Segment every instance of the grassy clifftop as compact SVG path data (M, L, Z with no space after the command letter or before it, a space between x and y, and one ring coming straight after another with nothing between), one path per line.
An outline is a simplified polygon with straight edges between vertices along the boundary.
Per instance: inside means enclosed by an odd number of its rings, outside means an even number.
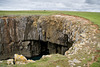
M86 18L90 20L96 24L98 24L100 27L100 12L83 12L69 11L47 11L43 10L45 11L0 11L0 16L7 15L46 15L59 14L65 14L74 15Z

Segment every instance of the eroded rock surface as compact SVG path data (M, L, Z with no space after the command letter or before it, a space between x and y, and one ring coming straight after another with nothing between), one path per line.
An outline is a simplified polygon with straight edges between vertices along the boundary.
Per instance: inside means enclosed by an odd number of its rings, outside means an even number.
M25 55L23 56L29 57L36 56L42 54L47 54L57 53L64 54L73 44L78 43L84 43L85 41L89 42L91 40L91 36L95 36L95 34L99 32L98 27L97 25L93 25L89 20L79 17L66 15L56 15L46 16L35 15L31 16L9 16L1 17L0 20L0 59L3 59L12 58L15 53Z

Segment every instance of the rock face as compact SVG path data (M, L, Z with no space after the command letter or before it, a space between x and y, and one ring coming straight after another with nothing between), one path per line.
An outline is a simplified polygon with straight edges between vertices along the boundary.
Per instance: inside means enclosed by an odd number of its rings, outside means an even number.
M46 16L35 15L31 16L8 16L0 17L0 59L3 59L12 58L15 53L25 55L23 56L29 57L36 56L42 54L47 54L58 53L63 54L74 44L72 43L80 42L78 43L84 42L84 38L86 39L87 37L87 39L91 36L88 34L92 34L93 35L98 32L98 28L97 26L92 24L90 21L83 18L73 16L63 15L58 15Z

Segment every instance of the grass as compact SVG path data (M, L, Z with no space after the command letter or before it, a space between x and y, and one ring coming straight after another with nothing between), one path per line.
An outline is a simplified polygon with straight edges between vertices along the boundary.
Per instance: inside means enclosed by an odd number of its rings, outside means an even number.
M0 67L7 67L7 63L4 59L3 62L4 63L0 63Z
M60 54L52 54L52 57L49 58L42 58L40 60L38 60L35 63L28 63L28 64L16 64L16 65L8 65L8 66L5 64L5 66L2 66L2 67L6 67L7 66L7 67L56 67L56 66L59 66L59 67L69 67L69 65L67 61L69 60L66 58L66 56L63 55L60 55ZM1 66L0 66L1 67Z
M100 12L83 12L69 11L49 11L43 10L45 11L38 11L40 10L36 11L35 10L33 11L0 11L0 16L7 15L46 15L59 14L65 14L74 15L86 18L95 23L96 25L97 23L100 27Z
M98 57L96 62L93 63L89 66L92 67L100 67L100 57Z
M100 63L96 62L95 62L89 67L100 67Z

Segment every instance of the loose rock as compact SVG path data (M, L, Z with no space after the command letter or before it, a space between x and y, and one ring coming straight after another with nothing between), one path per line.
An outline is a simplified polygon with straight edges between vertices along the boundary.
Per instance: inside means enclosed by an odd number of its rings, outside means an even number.
M8 65L13 64L14 60L13 62L13 59L8 59L7 62Z

